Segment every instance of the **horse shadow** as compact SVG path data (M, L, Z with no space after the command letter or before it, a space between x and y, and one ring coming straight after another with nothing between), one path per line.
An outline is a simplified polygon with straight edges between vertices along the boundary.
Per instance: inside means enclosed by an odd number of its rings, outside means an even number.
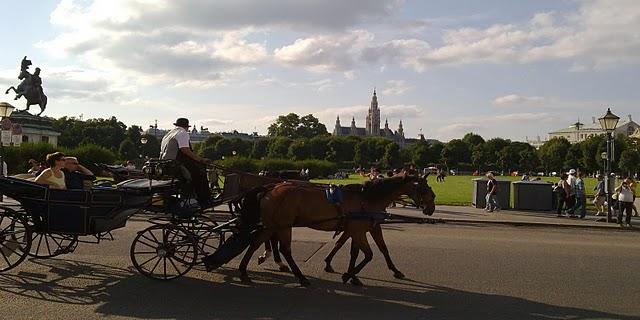
M634 317L576 308L556 306L515 297L470 292L409 280L393 280L369 279L381 284L362 287L355 287L335 281L310 277L312 288L301 288L290 274L266 271L251 271L253 284L242 284L237 277L237 270L224 268L214 274L194 273L205 278L185 277L167 282L151 280L130 270L99 264L51 259L40 263L50 268L50 274L20 273L13 275L0 275L0 292L3 297L14 295L50 302L94 306L94 313L105 316L164 319L209 319L213 318L236 319L334 319L376 319L380 318L419 319L638 319ZM88 281L90 285L79 288L72 285L82 279Z

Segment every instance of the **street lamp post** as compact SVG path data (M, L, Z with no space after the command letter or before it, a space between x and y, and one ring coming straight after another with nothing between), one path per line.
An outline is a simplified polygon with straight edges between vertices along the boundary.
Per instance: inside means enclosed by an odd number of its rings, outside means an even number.
M607 137L606 146L606 154L605 175L605 189L607 200L607 223L612 222L611 200L611 189L610 178L612 165L613 149L613 144L612 135L615 130L617 125L620 118L611 112L609 107L605 115L598 119L600 124L602 128L606 133Z
M15 108L11 105L9 103L3 102L1 103L0 104L0 120L4 120L8 118L11 114ZM0 175L4 175L4 169L5 171L4 164L4 148L3 143L0 143Z

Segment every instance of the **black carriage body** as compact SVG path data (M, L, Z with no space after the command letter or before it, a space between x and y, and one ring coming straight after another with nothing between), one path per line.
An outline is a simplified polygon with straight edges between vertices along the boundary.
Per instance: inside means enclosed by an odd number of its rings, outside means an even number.
M141 209L149 205L151 201L151 195L147 192L129 192L115 188L96 188L89 190L57 190L25 180L8 177L0 177L0 189L3 193L19 202L26 213L43 232L47 232L74 235L94 235L120 228L125 226L127 219Z

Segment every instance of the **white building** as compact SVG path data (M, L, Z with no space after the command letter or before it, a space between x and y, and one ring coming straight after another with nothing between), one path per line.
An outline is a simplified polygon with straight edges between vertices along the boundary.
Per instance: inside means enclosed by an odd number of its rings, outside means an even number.
M606 134L604 130L603 130L595 117L592 118L592 123L587 125L577 122L566 128L550 132L549 133L549 139L562 137L566 139L571 143L577 143L585 140L590 137ZM633 118L629 115L627 120L621 119L616 128L613 136L622 135L629 137L633 135L638 130L640 130L640 125L631 119Z

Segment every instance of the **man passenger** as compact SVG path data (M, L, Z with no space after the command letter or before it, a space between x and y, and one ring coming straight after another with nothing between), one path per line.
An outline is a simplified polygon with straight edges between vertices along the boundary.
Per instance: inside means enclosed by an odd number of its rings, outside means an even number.
M85 181L93 181L97 178L92 172L82 165L79 162L77 157L65 157L65 165L62 170L65 174L65 181L67 189L85 189Z

